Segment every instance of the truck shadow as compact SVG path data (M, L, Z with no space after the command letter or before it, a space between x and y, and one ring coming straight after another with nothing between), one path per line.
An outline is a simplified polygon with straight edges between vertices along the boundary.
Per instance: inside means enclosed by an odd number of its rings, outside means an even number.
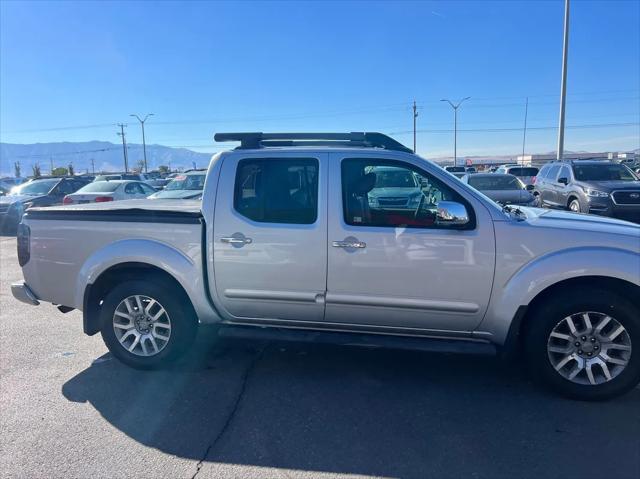
M243 343L200 340L191 356L168 371L145 372L129 369L106 355L63 385L62 394L72 402L88 402L112 425L142 444L176 456L210 462L315 471L397 477L457 477L476 474L481 477L512 477L517 467L519 477L546 477L552 469L557 477L591 477L611 466L595 461L567 461L566 457L616 457L616 470L622 473L639 469L637 417L640 394L638 389L610 403L585 403L561 399L532 385L517 365L508 365L492 358L284 343ZM607 441L584 441L584 436L604 433Z

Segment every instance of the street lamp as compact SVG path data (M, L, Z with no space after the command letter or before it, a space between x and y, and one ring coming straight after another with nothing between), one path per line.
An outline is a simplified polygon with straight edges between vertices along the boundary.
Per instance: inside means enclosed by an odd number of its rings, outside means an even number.
M134 114L129 115L132 117L138 118L137 119L140 123L142 128L143 150L144 163L145 173L148 173L148 170L146 154L146 148L145 135L144 124L147 119L151 116L155 116L154 115L153 113L148 113L142 120L138 115Z
M472 97L465 97L456 104L452 103L449 99L441 99L440 101L446 102L450 104L454 111L454 166L457 166L457 110L463 102L471 98Z

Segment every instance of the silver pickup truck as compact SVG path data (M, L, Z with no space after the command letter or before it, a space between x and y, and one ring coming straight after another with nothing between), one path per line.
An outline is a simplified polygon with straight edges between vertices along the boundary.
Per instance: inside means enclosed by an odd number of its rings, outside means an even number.
M116 203L28 209L18 230L18 258L26 281L11 285L15 298L30 304L55 303L62 312L81 309L85 334L100 333L113 356L135 368L155 368L175 359L190 346L200 322L216 324L220 335L269 337L448 351L496 352L508 358L521 351L536 378L568 397L603 400L626 392L640 382L640 227L627 222L575 213L528 208L503 208L441 168L421 158L391 138L377 133L325 134L216 134L216 140L241 142L239 147L212 157L201 202L135 200ZM398 198L398 192L384 193L376 174L390 171L408 177L419 198Z

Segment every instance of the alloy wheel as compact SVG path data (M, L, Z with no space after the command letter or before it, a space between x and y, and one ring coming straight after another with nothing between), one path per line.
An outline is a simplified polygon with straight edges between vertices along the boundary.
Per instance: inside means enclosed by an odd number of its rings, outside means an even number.
M121 346L134 355L147 357L156 355L165 348L171 337L171 320L166 310L158 301L150 297L142 295L132 295L122 300L116 308L113 317L113 326L115 335Z
M631 340L629 334L623 325L613 317L604 313L589 311L570 315L559 321L550 334L547 343L547 349L549 361L558 374L573 383L587 385L598 385L610 381L620 374L625 369L629 362L632 350Z

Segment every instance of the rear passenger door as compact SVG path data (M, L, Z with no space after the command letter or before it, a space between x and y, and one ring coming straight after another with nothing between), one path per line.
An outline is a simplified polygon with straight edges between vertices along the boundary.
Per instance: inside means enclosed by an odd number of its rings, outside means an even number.
M243 321L277 320L320 321L324 319L324 297L326 288L327 188L327 154L299 153L283 153L278 157L261 157L255 154L234 155L224 158L218 185L213 234L215 294L228 319Z
M550 205L556 206L557 203L556 180L560 167L559 165L552 165L547 171L543 179L543 184L540 190L541 199L545 204Z

